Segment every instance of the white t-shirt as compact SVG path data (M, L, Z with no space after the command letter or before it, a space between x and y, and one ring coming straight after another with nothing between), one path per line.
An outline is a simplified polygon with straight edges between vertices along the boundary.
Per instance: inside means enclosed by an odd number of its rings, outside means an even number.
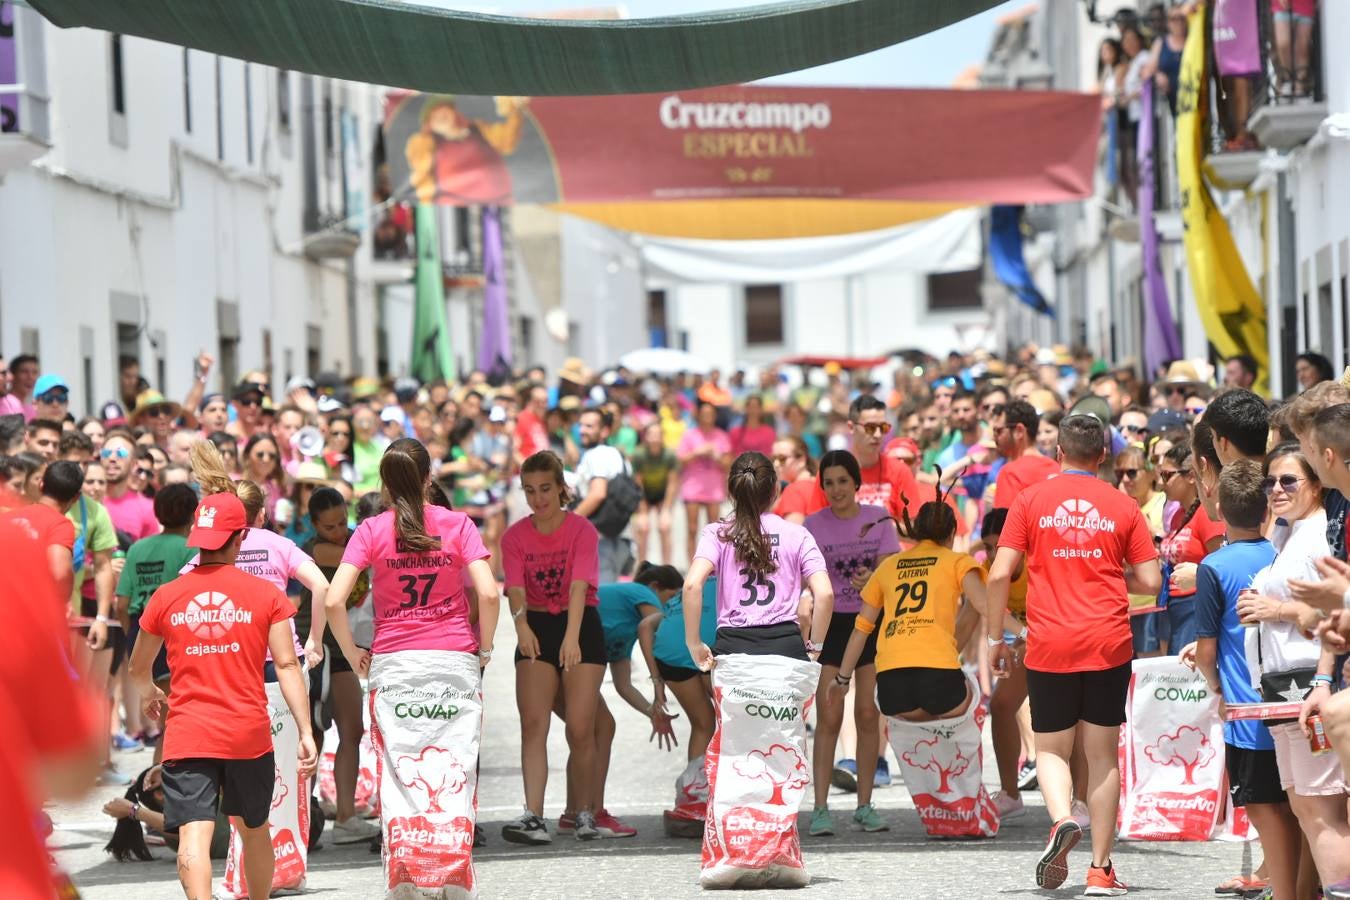
M1321 577L1314 564L1317 559L1332 555L1326 537L1327 518L1324 509L1318 509L1315 513L1295 523L1291 528L1277 527L1273 539L1277 549L1276 559L1254 577L1252 586L1259 594L1280 600L1290 600L1289 580L1320 581ZM1320 642L1304 638L1293 624L1264 622L1259 627L1246 629L1246 655L1254 687L1258 687L1261 670L1274 673L1315 666L1320 656ZM1258 637L1260 641L1259 655L1257 644Z
M617 448L607 445L598 445L589 449L582 456L576 469L578 498L584 500L588 492L591 481L596 478L602 478L608 481L623 473L627 465L622 454Z

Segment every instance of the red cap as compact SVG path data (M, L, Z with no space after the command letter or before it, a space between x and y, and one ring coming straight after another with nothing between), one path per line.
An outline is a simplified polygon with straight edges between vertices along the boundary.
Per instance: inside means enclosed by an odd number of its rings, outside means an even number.
M896 450L903 448L907 449L916 460L919 456L919 448L917 442L911 438L903 437L894 439L887 444L886 451L886 455L893 455Z
M187 546L206 550L218 550L227 542L233 533L247 527L246 515L242 502L233 494L221 493L208 496L200 502L196 510L193 524L187 542Z

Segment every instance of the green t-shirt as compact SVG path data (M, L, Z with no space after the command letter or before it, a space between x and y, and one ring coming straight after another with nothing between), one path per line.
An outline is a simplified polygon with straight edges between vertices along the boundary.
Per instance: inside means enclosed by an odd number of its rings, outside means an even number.
M383 448L376 442L367 443L354 442L352 446L353 462L357 478L354 488L354 500L367 493L381 490L379 469Z
M114 525L105 507L100 503L82 495L66 514L68 519L74 524L77 545L82 538L86 554L112 550L119 546ZM81 590L86 578L91 572L91 567L85 559L74 560L78 569L75 573L71 601L74 611L78 614L80 610Z
M608 441L609 445L618 448L627 457L631 456L639 441L638 431L630 426L622 425L613 433Z
M186 536L175 534L158 534L143 539L133 544L127 552L125 564L117 585L116 595L130 598L129 610L132 616L139 616L153 593L161 586L178 577L179 571L192 560L198 551L188 547Z

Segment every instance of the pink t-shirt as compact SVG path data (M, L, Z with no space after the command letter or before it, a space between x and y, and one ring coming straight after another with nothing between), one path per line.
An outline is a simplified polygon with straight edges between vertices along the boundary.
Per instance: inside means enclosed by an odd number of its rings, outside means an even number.
M517 522L507 529L502 538L502 557L506 589L525 588L527 607L555 615L566 613L571 584L576 581L586 581L586 606L598 606L598 531L584 518L568 511L561 526L547 536L536 530L532 516Z
M24 405L12 394L6 394L0 397L0 415L24 415Z
M834 613L853 615L861 611L861 597L850 581L853 574L873 571L881 559L900 550L896 528L887 521L888 511L876 506L864 505L859 507L859 514L851 519L841 519L828 507L808 516L803 524L816 541L825 561L834 592Z
M427 533L439 541L439 549L416 551L400 548L395 528L395 513L392 509L359 523L344 552L342 562L362 568L372 567L372 590L375 631L372 652L386 653L404 650L445 650L476 653L479 645L470 625L464 571L471 562L490 558L475 526L465 514L434 506L424 506L424 526Z
M744 572L736 558L734 546L718 537L726 522L714 522L702 528L694 557L712 562L717 580L717 627L748 627L770 625L796 620L799 599L805 583L811 576L826 569L824 558L814 538L804 527L792 524L772 513L761 515L761 527L769 538L776 567L774 572L759 576Z
M758 451L767 456L772 456L772 446L777 436L772 425L763 424L755 427L737 426L731 429L730 439L734 454L738 454L749 451Z
M312 561L311 557L290 540L269 530L260 528L248 528L235 563L235 568L263 579L285 594L289 583L304 563ZM304 651L296 631L294 617L290 617L290 626L294 645L298 656ZM179 574L185 574L200 564L200 558L198 553L181 569ZM270 661L272 657L269 648L266 658Z
M127 534L135 541L160 533L161 527L154 513L153 501L141 494L128 490L119 498L114 498L110 492L105 496L103 503L109 514L116 529Z
M682 458L707 446L712 446L716 453L716 457L698 457L683 464L680 475L681 498L686 502L701 503L720 503L726 499L726 472L721 463L721 458L732 453L731 441L726 432L716 428L706 436L700 428L690 428L684 432L677 449L677 456Z

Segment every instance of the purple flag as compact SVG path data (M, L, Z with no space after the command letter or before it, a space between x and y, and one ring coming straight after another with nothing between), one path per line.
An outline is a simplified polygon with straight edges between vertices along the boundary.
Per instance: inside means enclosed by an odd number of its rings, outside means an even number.
M1262 72L1257 7L1256 0L1217 0L1213 7L1212 30L1213 46L1218 73L1222 76L1249 76Z
M478 368L486 373L501 372L509 374L512 360L511 339L508 316L508 302L504 266L500 214L499 206L484 206L482 212L482 255L484 279L484 296L483 323L478 356Z
M1161 267L1159 252L1159 241L1154 215L1155 193L1154 116L1154 85L1149 81L1141 93L1142 106L1138 134L1139 188L1138 193L1138 212L1140 224L1143 273L1142 285L1144 314L1144 358L1146 379L1163 364L1182 357L1180 337L1171 311L1166 282Z

